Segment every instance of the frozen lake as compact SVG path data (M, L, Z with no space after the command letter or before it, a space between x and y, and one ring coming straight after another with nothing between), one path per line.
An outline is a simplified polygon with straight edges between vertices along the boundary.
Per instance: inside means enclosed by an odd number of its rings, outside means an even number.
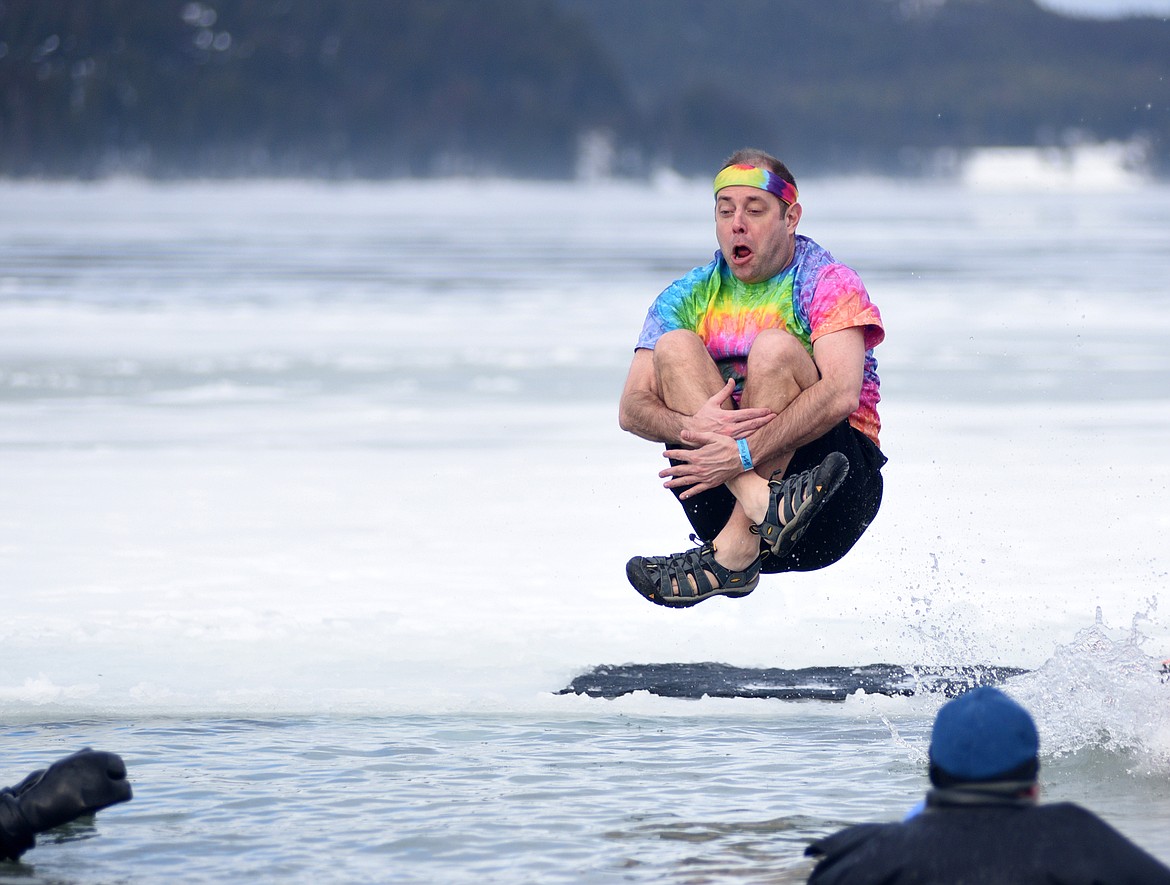
M1166 584L1170 421L1170 187L1099 194L1002 193L868 179L802 182L803 231L860 272L888 325L879 351L887 496L875 524L847 559L824 572L768 577L751 597L674 612L646 604L624 581L629 556L683 549L689 527L657 479L657 450L617 430L616 401L640 324L652 296L715 249L707 183L638 184L0 183L0 584L6 604L0 686L9 780L87 743L125 754L137 796L70 840L26 855L36 881L303 879L346 881L684 881L699 868L714 882L800 880L802 844L845 821L896 818L924 789L923 751L938 698L853 698L839 705L628 697L609 702L554 693L596 663L711 661L758 667L869 664L1001 663L1037 670L1009 688L1032 708L1042 732L1046 794L1083 802L1170 862L1170 689L1157 678L1170 635L1158 598Z

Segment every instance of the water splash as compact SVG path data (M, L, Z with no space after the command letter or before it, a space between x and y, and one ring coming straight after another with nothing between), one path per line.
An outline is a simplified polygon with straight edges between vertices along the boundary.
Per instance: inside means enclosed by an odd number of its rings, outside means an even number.
M1040 734L1043 755L1058 757L1087 750L1101 750L1130 758L1137 774L1170 774L1170 686L1162 664L1165 655L1151 656L1141 649L1148 639L1138 627L1156 607L1156 599L1150 599L1146 611L1135 614L1128 630L1119 635L1105 624L1098 607L1095 624L1079 631L1068 645L1057 646L1052 656L1038 669L1010 680L1004 688L1034 714Z

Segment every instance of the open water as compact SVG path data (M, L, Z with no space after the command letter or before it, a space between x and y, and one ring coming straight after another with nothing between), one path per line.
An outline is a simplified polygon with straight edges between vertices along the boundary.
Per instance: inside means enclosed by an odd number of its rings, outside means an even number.
M1170 863L1170 689L1158 674L1170 646L1166 612L1170 408L1170 188L993 192L946 183L802 181L803 230L861 273L887 321L888 340L879 348L888 490L880 517L847 559L822 573L769 577L751 597L672 612L648 605L624 583L628 556L683 549L689 527L657 479L658 450L617 430L616 401L643 313L656 292L714 251L707 183L640 184L0 183L0 784L87 744L123 754L135 789L134 801L43 837L21 864L0 864L0 881L32 883L185 882L797 882L807 875L804 844L851 821L898 819L921 796L930 723L941 698L853 696L843 703L557 695L578 674L598 664L715 660L739 666L998 663L1031 669L1006 687L1034 712L1041 730L1044 795L1081 802Z

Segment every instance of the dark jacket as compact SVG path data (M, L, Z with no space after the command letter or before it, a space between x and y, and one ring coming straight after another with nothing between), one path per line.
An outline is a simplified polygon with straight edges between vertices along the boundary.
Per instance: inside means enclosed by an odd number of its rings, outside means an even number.
M0 788L0 860L16 860L35 844L33 831L19 809L19 800L11 788Z
M129 801L132 797L132 789L127 779L124 762L117 754L85 748L52 764L48 768L32 772L16 786L0 788L0 859L16 860L35 845L35 834L49 830L117 803Z
M1170 870L1089 811L1070 803L1038 805L1031 802L973 801L968 797L948 802L947 794L955 791L935 790L929 795L925 811L902 823L855 825L811 844L805 854L821 858L808 881L811 885L858 885L900 885L938 883L948 885L1121 885L1170 885Z

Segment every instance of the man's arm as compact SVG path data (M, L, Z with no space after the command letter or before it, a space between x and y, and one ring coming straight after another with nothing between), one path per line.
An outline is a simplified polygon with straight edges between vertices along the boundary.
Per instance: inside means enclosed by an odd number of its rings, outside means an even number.
M853 327L821 336L813 345L813 358L821 377L817 382L800 393L792 403L771 422L747 438L756 461L762 461L781 453L790 453L822 436L857 410L864 379L865 353L865 335L863 327Z
M659 393L653 362L653 350L641 348L636 350L629 370L619 405L619 426L624 430L649 441L677 443L689 417L667 408Z
M714 432L736 439L744 437L771 421L775 414L767 409L735 409L730 402L736 383L731 379L708 399L693 416L672 410L663 401L659 389L651 350L643 348L635 351L619 406L619 424L622 429L648 440L679 445L685 433Z
M789 455L798 448L824 435L857 409L864 376L865 344L864 328L857 327L826 334L813 344L813 358L820 376L816 382L804 390L775 418L747 437L754 461L759 465L780 454ZM742 472L740 457L733 439L716 431L692 431L688 429L681 433L682 444L694 447L686 450L666 450L664 456L682 462L663 469L659 475L666 480L665 488L689 487L682 497L687 498L725 483Z

